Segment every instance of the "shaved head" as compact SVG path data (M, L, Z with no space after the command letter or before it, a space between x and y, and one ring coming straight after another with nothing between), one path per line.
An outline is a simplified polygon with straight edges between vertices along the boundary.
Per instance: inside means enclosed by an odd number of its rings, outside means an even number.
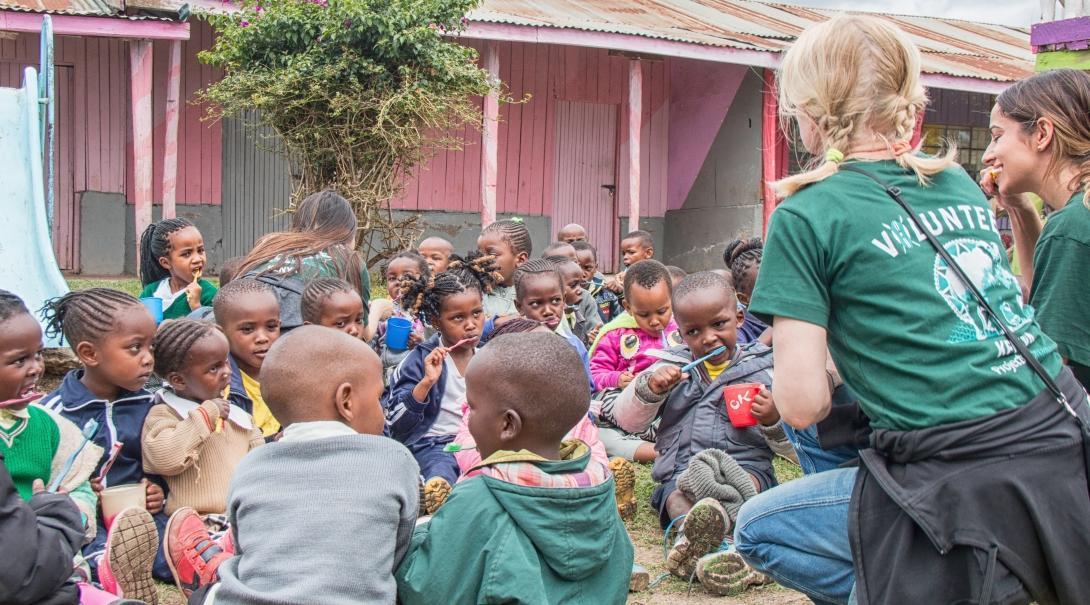
M571 243L577 241L586 241L588 237L585 228L579 224L571 223L558 230L557 239L566 243Z
M261 370L261 392L272 414L284 427L293 423L321 420L342 420L335 403L337 388L346 383L352 384L354 389L376 388L381 394L381 362L373 350L362 341L338 330L314 325L305 325L294 329L277 340L268 352ZM365 412L382 415L376 399L375 408Z

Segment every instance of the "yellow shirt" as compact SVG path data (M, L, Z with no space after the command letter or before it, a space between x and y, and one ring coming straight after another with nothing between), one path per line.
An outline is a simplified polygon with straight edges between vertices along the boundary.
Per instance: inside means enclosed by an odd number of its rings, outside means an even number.
M704 366L708 374L711 381L715 381L728 367L730 364L729 360L721 365L714 365L708 362L704 362Z
M267 437L276 434L280 429L280 425L266 405L261 395L259 382L246 374L240 371L242 382L247 395L252 400L253 406L252 415L254 425L261 430L263 435Z

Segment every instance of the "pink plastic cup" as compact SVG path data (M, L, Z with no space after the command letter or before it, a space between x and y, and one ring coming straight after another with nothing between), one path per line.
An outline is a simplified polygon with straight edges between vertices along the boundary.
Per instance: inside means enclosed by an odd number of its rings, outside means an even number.
M754 399L764 386L758 383L742 383L725 387L723 393L726 404L726 410L731 424L737 428L745 428L757 425L758 421L752 412L752 406Z

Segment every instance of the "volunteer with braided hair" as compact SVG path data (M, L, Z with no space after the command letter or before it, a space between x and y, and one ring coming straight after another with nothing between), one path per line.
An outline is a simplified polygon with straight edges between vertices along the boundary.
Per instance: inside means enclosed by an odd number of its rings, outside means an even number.
M736 548L748 564L821 603L1090 602L1085 570L1090 563L1090 509L1082 429L1072 416L1087 417L1086 395L1022 301L986 200L975 181L956 165L954 149L934 158L913 150L909 140L927 100L920 79L920 54L907 35L887 20L863 15L840 15L802 33L783 58L778 78L782 111L797 121L805 147L823 162L774 184L784 201L773 213L750 311L773 325L776 376L772 390L781 419L795 428L805 428L827 417L838 377L827 371L827 349L875 430L858 469L838 469L810 475L759 494L740 509L735 532ZM982 305L952 267L961 266L987 303Z

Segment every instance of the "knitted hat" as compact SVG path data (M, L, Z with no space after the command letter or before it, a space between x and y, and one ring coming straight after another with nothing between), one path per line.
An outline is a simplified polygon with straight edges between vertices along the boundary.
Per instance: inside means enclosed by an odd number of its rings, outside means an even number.
M678 489L688 496L694 503L708 496L718 500L726 510L732 523L736 520L737 514L743 503L758 494L748 474L727 452L716 449L709 449L696 454L691 460L688 467L677 480Z

